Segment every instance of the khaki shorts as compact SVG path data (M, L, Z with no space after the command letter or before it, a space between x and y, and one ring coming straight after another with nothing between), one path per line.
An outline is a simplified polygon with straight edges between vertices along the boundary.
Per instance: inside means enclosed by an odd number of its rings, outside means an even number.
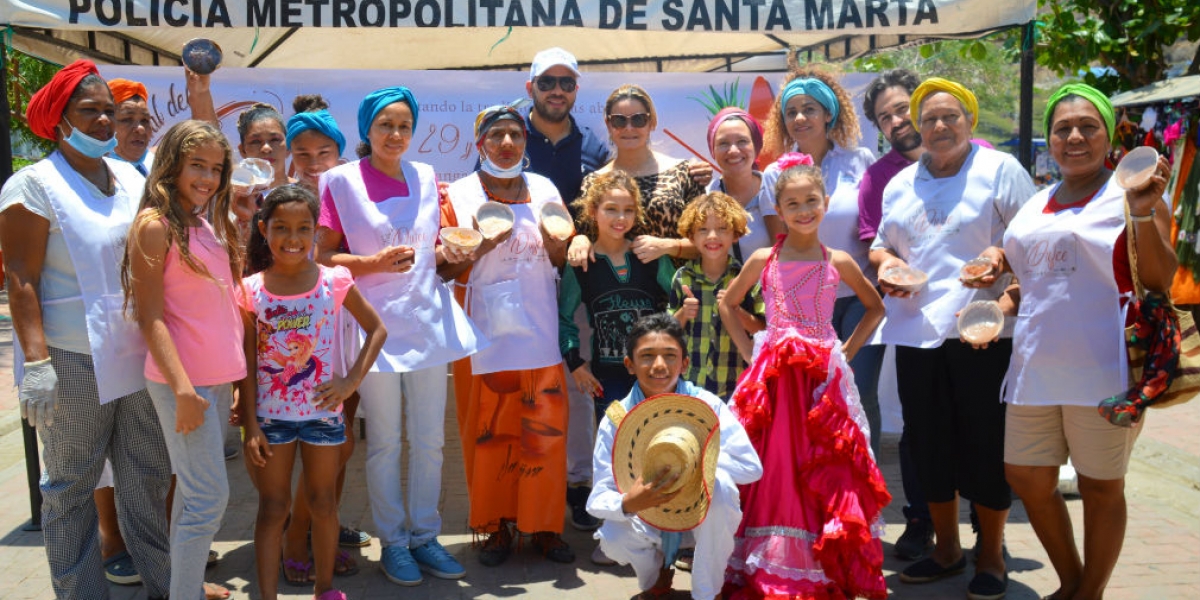
M1145 412L1141 421L1130 428L1115 426L1102 417L1094 406L1069 406L1063 405L1041 406L1011 405L1007 406L1004 452L1005 463L1022 466L1060 466L1066 463L1068 456L1077 472L1092 479L1103 480L1121 479L1125 476L1133 446L1146 420Z

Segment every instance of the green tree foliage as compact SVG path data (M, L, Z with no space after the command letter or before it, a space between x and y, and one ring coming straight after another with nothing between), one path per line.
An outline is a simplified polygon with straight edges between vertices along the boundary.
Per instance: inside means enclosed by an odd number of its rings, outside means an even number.
M1140 87L1164 79L1169 65L1166 58L1166 49L1181 40L1200 41L1200 0L1039 0L1039 14L1036 26L1036 61L1062 76L1074 77L1081 71L1086 82L1110 93ZM1110 67L1116 76L1097 75L1088 68L1094 65ZM1186 71L1190 74L1200 74L1200 49Z
M982 40L943 41L926 44L918 47L874 54L858 60L855 69L862 72L877 72L893 68L907 68L917 73L923 78L937 76L961 83L976 94L980 107L980 112L976 135L996 144L1009 140L1016 132L1019 113L1019 67L1016 58L1003 50L1003 36L993 36Z
M10 111L11 132L10 137L15 147L24 146L31 146L37 149L40 154L47 154L53 150L54 144L33 134L29 129L25 116L26 107L32 94L46 84L61 67L30 56L10 47L6 49L5 73Z

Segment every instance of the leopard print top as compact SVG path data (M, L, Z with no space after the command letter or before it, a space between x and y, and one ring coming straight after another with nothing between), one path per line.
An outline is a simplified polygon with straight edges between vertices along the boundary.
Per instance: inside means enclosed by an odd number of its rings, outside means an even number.
M683 161L658 173L634 178L641 193L645 224L634 228L630 233L630 237L645 235L672 239L680 237L677 229L678 221L688 202L694 198L705 193L705 187L695 182L689 174L689 165L687 161ZM597 176L594 172L586 175L581 185L580 197L584 197ZM594 237L594 226L581 228L580 233Z

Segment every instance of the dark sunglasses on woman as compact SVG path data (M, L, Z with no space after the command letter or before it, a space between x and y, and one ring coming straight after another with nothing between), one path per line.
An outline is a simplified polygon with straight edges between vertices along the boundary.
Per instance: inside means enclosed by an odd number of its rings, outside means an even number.
M569 93L575 91L577 84L575 78L568 76L557 77L553 76L544 75L536 78L535 82L539 91L546 92L553 90L556 85L564 92Z
M629 123L635 128L642 128L648 126L651 116L647 113L637 113L632 115L612 114L608 115L608 121L611 126L616 129L624 129Z

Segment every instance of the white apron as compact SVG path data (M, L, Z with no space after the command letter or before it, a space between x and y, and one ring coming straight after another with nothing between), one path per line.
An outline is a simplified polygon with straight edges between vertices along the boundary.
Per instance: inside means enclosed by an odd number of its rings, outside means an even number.
M477 375L502 371L533 369L556 365L563 361L558 346L558 322L556 288L557 271L548 259L543 244L538 222L541 207L548 203L561 203L557 190L549 180L526 172L524 176L530 193L531 203L509 205L516 217L511 237L503 244L482 257L473 265L468 282L468 304L470 316L492 345L472 356L472 373ZM487 201L477 174L458 180L451 188L450 194L459 224L469 223L479 207Z
M116 180L116 193L109 198L96 199L84 180L56 150L46 159L34 165L62 229L69 255L74 264L85 310L88 339L101 405L135 392L145 387L143 369L147 351L144 339L136 323L125 317L123 309L124 297L119 274L127 236L144 190L145 180L132 165L118 160L104 159ZM24 356L18 345L14 363L18 383L23 375ZM59 302L72 301L80 298L63 298Z
M1055 188L1038 193L1018 214L1005 233L1004 247L1007 258L1021 284L1021 301L1013 338L1013 351L1003 394L1004 402L1021 405L1095 405L1101 400L1127 389L1128 371L1123 335L1124 316L1113 268L1113 246L1124 227L1124 191L1110 180L1087 205L1046 215L1042 211Z
M395 197L376 203L369 200L358 161L334 168L321 179L333 197L350 251L355 255L370 256L390 246L405 245L415 248L414 266L406 273L375 273L356 277L356 286L379 314L388 331L387 340L371 370L381 372L409 372L449 363L471 354L486 344L436 272L435 244L440 230L440 215L434 170L426 164L402 161L401 165L410 193L408 197Z
M933 179L920 165L913 165L916 181L904 199L888 207L881 227L887 228L887 237L897 255L910 266L929 274L928 285L916 295L908 298L884 297L887 316L870 343L926 348L938 348L945 340L958 338L956 313L979 295L975 289L964 287L959 279L962 266L990 246L998 246L1003 240L993 238L993 221L1000 218L995 203L999 161L989 154L974 151L957 176ZM1007 323L1000 337L1011 337L1012 323Z

